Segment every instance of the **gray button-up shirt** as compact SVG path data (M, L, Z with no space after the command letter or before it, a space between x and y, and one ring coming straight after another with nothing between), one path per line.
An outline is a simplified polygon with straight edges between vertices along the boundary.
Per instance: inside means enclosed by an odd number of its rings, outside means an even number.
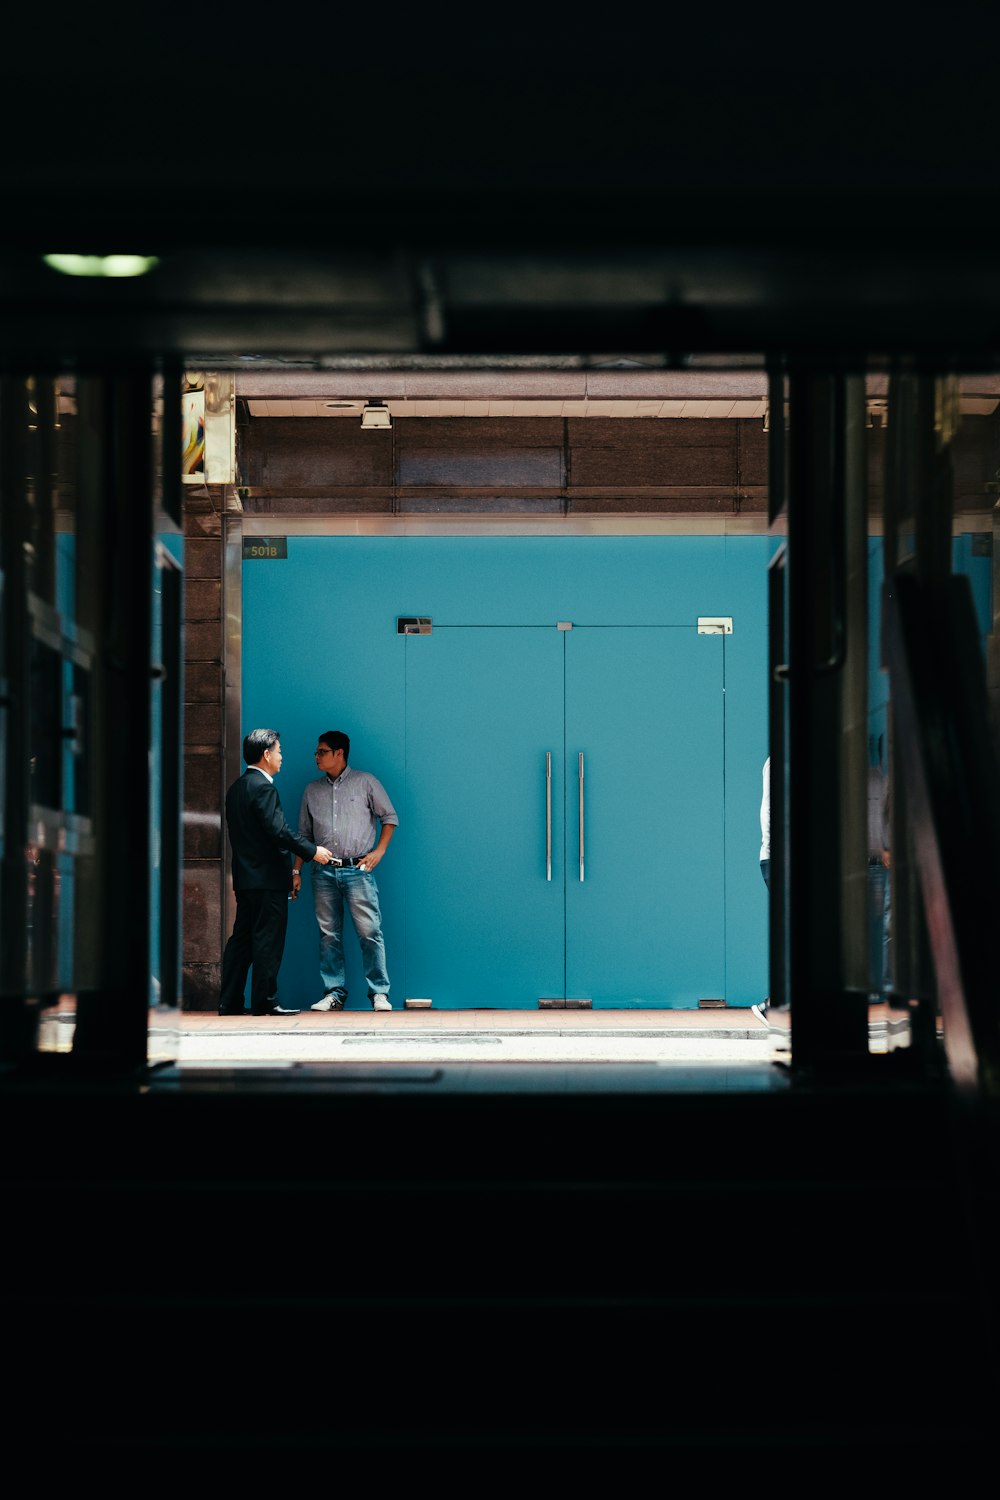
M375 847L378 837L377 823L398 825L399 819L383 787L375 777L347 766L336 780L325 775L306 784L300 808L299 830L302 835L341 858L358 858Z

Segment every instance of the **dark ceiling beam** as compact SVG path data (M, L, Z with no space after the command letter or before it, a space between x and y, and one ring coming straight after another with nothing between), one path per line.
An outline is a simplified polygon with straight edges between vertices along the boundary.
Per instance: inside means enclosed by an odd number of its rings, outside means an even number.
M426 258L423 246L407 241L364 268L337 247L309 253L283 245L246 253L216 246L165 252L156 270L132 282L59 276L33 254L9 252L0 257L0 353L99 359L127 351L171 353L221 368L238 368L256 358L292 359L305 369L356 359L507 357L508 361L575 355L599 361L622 353L682 368L692 356L774 356L796 351L858 368L904 352L937 367L989 370L1000 367L1000 257L991 236L957 236L950 246L885 256L862 234L856 244L804 255L793 245L734 247L728 252L669 243L629 255L612 251L517 247L509 255L454 252L437 256L439 297L432 327L424 314L419 271Z

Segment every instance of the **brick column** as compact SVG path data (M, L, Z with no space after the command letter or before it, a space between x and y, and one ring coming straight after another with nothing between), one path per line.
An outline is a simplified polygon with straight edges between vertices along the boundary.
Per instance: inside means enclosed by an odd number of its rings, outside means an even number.
M225 502L222 486L201 486L184 494L185 566L184 846L183 851L183 1009L188 1010L213 1010L217 1007L221 962L221 900L223 845L222 811L224 794L223 735L224 718L221 513Z

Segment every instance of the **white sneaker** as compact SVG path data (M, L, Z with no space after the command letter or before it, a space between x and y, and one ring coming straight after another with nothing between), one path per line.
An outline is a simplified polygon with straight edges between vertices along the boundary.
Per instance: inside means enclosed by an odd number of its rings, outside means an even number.
M372 1006L375 1011L391 1011L392 1007L387 997L383 994L377 994L372 997Z
M343 1000L336 994L331 992L324 995L322 999L309 1008L313 1011L328 1011L343 1008Z

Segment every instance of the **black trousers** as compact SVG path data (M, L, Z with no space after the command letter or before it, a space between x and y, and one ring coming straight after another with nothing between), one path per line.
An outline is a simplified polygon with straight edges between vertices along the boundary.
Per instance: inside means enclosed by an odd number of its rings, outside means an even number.
M223 953L220 1011L239 1012L244 1009L244 995L249 969L253 970L251 990L251 1013L262 1014L271 1007L277 990L277 977L283 955L288 919L288 892L284 890L255 890L236 891L237 911L232 933Z

